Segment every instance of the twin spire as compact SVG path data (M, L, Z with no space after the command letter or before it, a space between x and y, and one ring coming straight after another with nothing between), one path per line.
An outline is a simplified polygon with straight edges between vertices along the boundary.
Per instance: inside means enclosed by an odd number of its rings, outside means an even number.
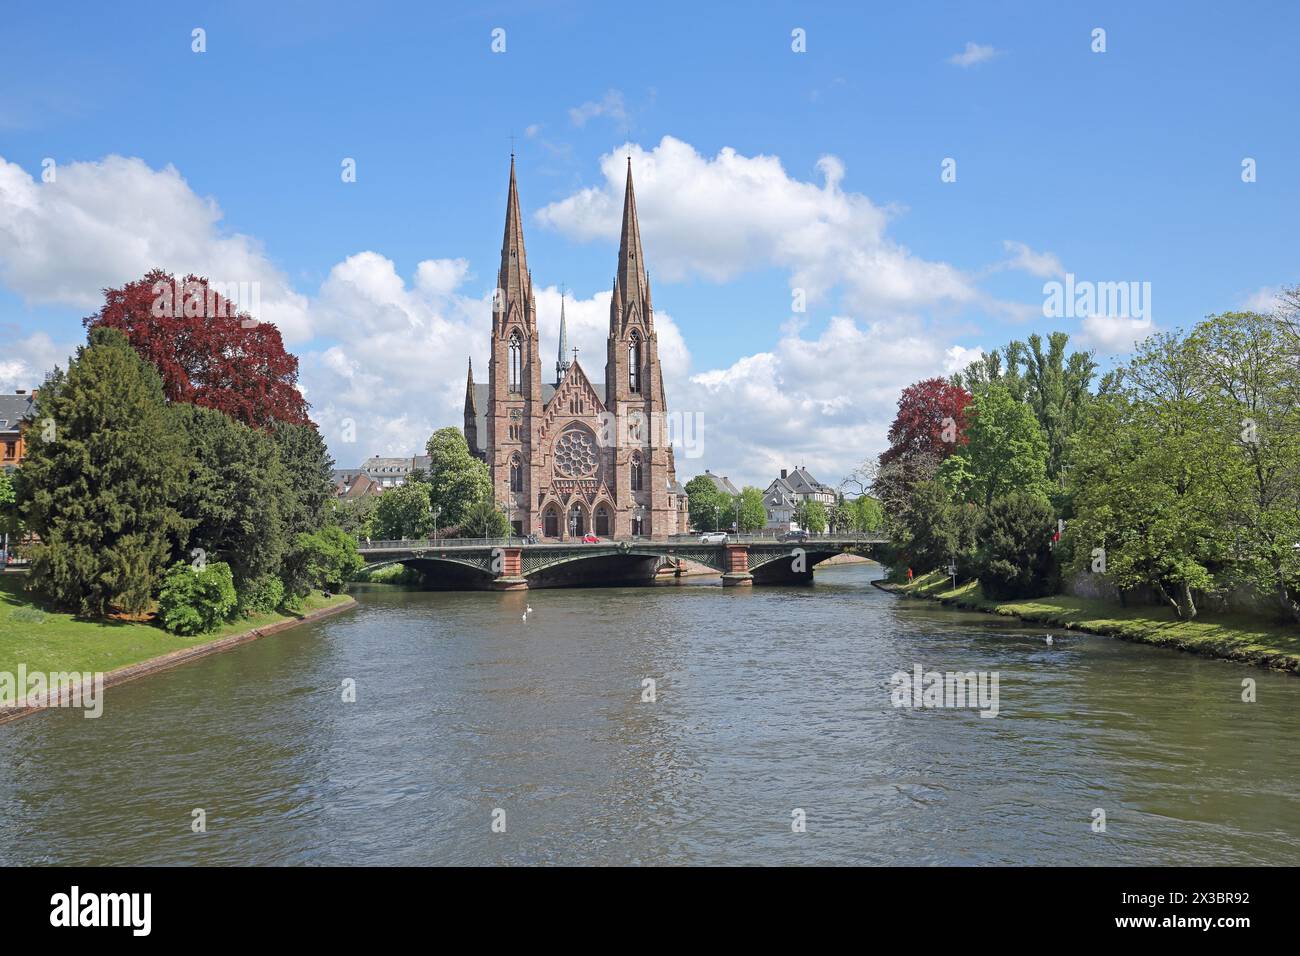
M652 324L652 309L649 282L645 267L629 156L618 261L611 303L611 332L619 330L635 316L649 329ZM493 307L498 328L515 312L525 327L534 327L536 319L530 276L527 266L514 157L512 152L505 227L498 280L499 300ZM573 362L565 357L569 351L562 295L560 339L556 368L558 382Z

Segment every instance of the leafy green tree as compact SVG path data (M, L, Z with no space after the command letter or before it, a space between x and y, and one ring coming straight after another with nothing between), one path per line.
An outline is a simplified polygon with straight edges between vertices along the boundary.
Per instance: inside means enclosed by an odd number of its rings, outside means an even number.
M1206 401L1215 432L1230 437L1235 454L1226 455L1211 477L1219 485L1219 498L1227 509L1218 517L1234 531L1231 558L1224 571L1227 585L1247 585L1261 595L1271 595L1282 614L1300 623L1300 490L1300 382L1300 369L1287 354L1287 339L1272 318L1249 312L1212 316L1196 327L1189 340L1206 381Z
M165 629L172 633L183 635L195 635L212 631L231 616L237 605L237 596L231 568L224 562L214 562L197 569L193 566L182 561L173 565L164 578L158 601L160 619Z
M979 529L976 562L980 585L985 595L996 600L1041 596L1051 592L1054 566L1051 542L1054 522L1053 512L1049 504L1039 496L1018 492L994 500L983 516Z
M862 533L881 530L885 528L885 521L882 506L878 499L869 495L861 495L850 503L852 529L856 532Z
M280 607L285 597L286 589L279 577L268 574L249 581L242 589L238 589L238 612L245 617L257 614L269 613Z
M14 480L8 472L0 471L0 534L8 535L11 540L21 537L21 523L19 519L17 504L17 495Z
M18 474L18 508L29 529L39 540L31 549L31 586L58 604L101 617L114 607L134 616L147 610L169 555L186 530L176 506L187 474L181 436L173 426L156 370L137 355L120 331L94 328L87 345L80 348L65 374L56 369L39 393L27 438L27 457Z
M754 532L762 529L766 522L766 510L762 491L752 486L745 486L739 495L732 499L730 510L730 522L734 523L737 518L737 505L739 505L739 532L746 533ZM724 511L724 525L729 524Z
M438 522L442 527L463 524L469 509L482 501L492 502L493 495L490 475L486 464L473 456L461 431L453 426L437 430L427 442L427 452L431 459L428 477L431 504L438 511Z
M828 510L828 524L831 532L843 533L851 530L853 525L853 512L851 506L841 498Z
M825 505L818 501L801 502L796 508L794 515L796 523L803 529L812 533L820 533L826 530L828 517Z
M732 508L732 497L717 488L708 476L699 475L686 482L685 489L689 497L688 506L691 526L700 531L720 529L721 525L721 516Z
M317 532L299 534L286 562L285 585L287 606L293 609L301 605L289 598L300 598L317 589L337 591L365 567L364 560L358 552L356 540L337 527L327 526Z
M374 516L381 496L367 495L361 497L348 499L335 498L330 501L328 521L360 540L367 538L380 537L373 532Z
M221 560L230 566L237 589L242 589L248 581L269 574L278 574L289 540L285 531L285 512L298 506L298 500L274 440L263 432L252 429L216 410L180 403L170 408L191 452L189 477L178 503L182 515L191 526L181 559L191 559L195 549L201 549L206 560Z
M379 497L371 522L374 538L385 540L410 539L426 537L432 529L433 515L431 511L430 486L424 483L406 483L387 490Z
M465 514L461 526L461 535L467 537L502 537L510 534L510 526L506 517L490 499L483 499L471 505Z
M966 433L968 442L943 462L938 474L939 480L960 497L986 508L995 498L1019 491L1046 497L1048 487L1046 479L1047 445L1040 427L1029 405L1015 399L1004 385L995 383L979 389L967 411L970 420Z
M1197 614L1194 591L1218 591L1211 567L1233 550L1232 532L1223 521L1233 505L1219 478L1241 457L1233 446L1238 435L1223 428L1206 399L1203 356L1188 340L1167 332L1144 341L1122 373L1116 391L1094 402L1074 450L1071 477L1075 516L1069 531L1075 540L1076 570L1087 570L1102 557L1107 575L1120 589L1149 586L1188 620Z

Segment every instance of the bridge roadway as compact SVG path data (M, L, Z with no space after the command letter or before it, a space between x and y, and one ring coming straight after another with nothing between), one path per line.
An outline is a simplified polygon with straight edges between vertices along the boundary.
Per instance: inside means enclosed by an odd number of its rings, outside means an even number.
M425 585L433 588L511 590L527 588L649 583L665 572L681 576L685 560L719 571L724 586L812 583L814 565L842 553L855 553L870 556L890 539L881 533L811 535L804 541L782 541L771 535L732 535L726 543L703 544L698 537L603 539L590 544L572 540L531 543L522 538L428 539L360 542L360 553L372 569L399 563L421 572Z

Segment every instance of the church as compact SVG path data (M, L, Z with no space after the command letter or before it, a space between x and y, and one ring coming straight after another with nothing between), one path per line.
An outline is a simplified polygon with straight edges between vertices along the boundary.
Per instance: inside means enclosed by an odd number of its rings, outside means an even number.
M676 478L674 457L665 424L667 409L658 354L650 287L644 261L629 158L618 259L610 307L609 331L603 381L592 381L574 352L570 359L562 304L554 382L543 382L536 306L526 257L514 159L512 154L503 244L493 308L487 385L474 383L471 361L465 393L464 432L471 452L488 464L496 501L506 507L513 533L555 540L580 539L589 532L601 537L641 536L658 539L689 531L688 497Z

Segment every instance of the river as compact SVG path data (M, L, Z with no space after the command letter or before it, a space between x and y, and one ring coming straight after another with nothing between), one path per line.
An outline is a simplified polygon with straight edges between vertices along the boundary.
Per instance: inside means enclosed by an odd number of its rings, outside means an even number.
M812 587L724 589L708 578L641 588L452 593L359 590L357 609L109 690L101 719L54 710L0 727L0 864L1197 864L1300 863L1300 678L1094 636L1056 633L1050 646L1042 628L894 597L871 587L875 564L824 567ZM923 670L998 672L998 716L986 719L972 708L921 709L892 706L891 674ZM1257 703L1240 700L1246 677L1257 681ZM193 810L205 811L206 832L192 832ZM356 702L343 702L344 679L355 681ZM1093 832L1095 809L1105 811L1105 832ZM646 678L654 680L654 702L642 701ZM806 832L794 832L795 810L802 810Z

